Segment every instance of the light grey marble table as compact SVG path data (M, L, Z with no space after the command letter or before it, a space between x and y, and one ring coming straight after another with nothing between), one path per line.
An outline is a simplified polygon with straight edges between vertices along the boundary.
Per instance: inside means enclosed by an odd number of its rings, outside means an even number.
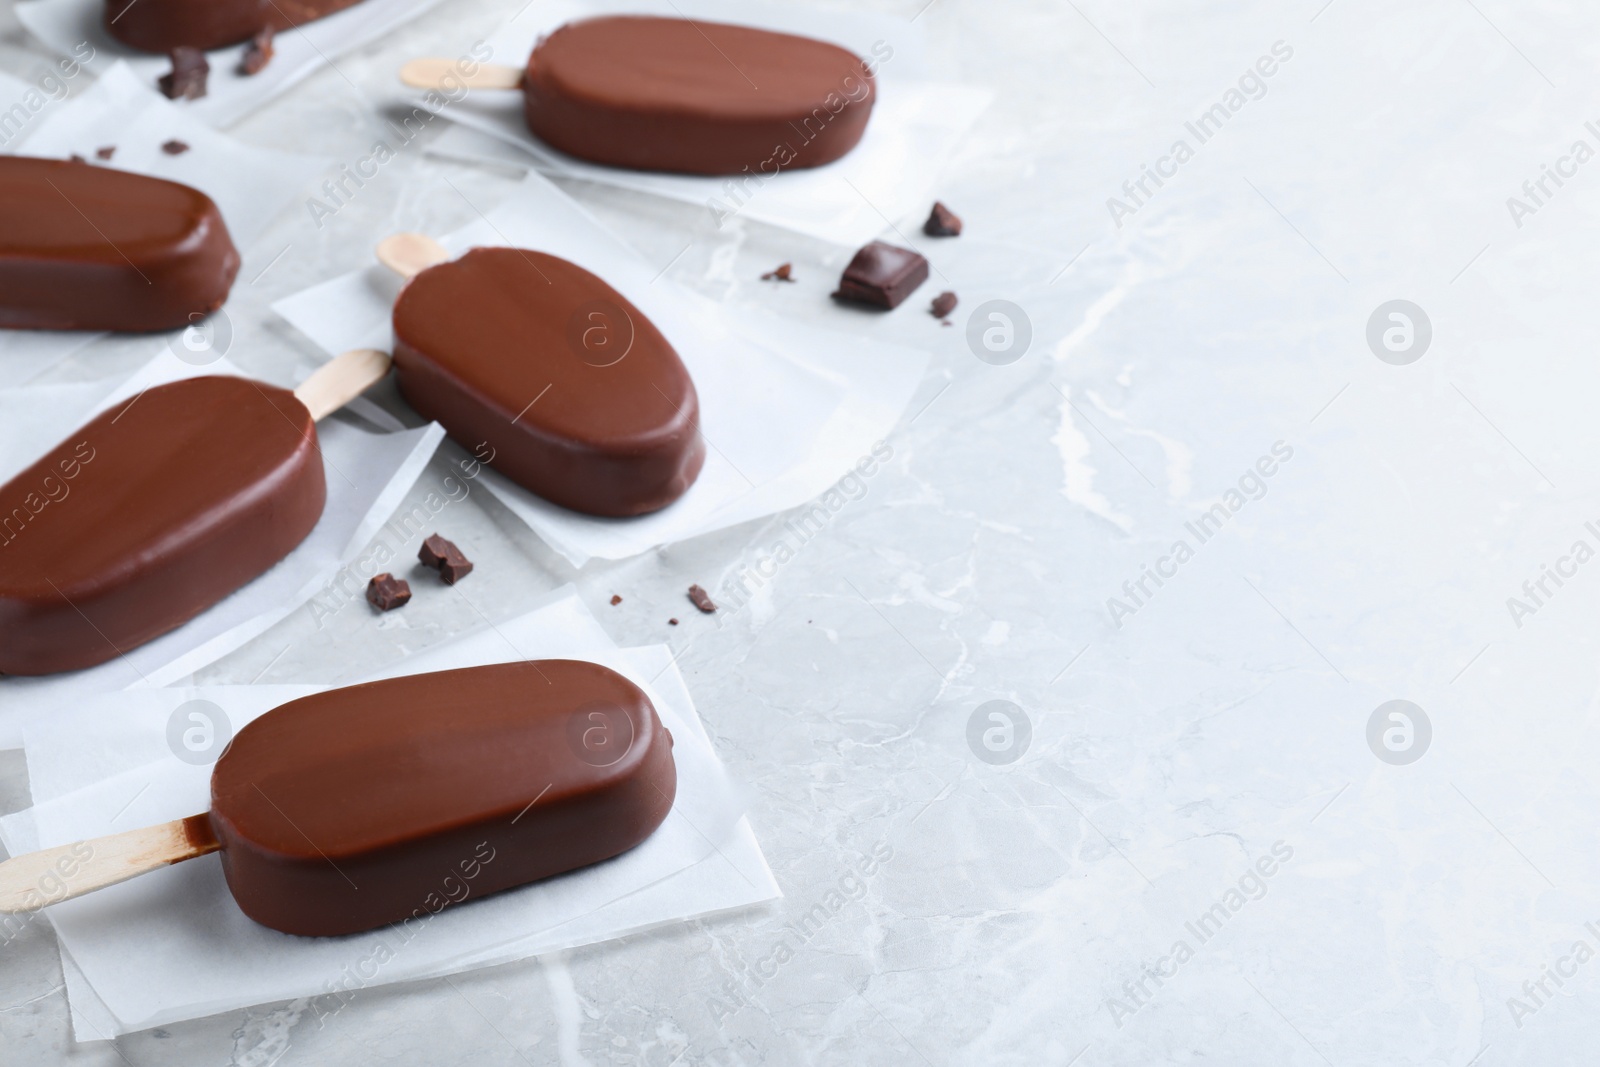
M702 618L683 599L690 581L719 591L786 537L783 515L628 561L571 570L483 493L448 521L479 566L479 604L502 618L570 581L622 644L671 643L786 895L773 906L444 980L368 990L323 1026L299 1002L272 1004L88 1046L72 1043L55 939L37 922L0 953L0 1059L9 1064L863 1064L1574 1064L1594 1062L1600 870L1592 848L1600 743L1594 733L1600 537L1600 379L1594 355L1600 181L1595 11L1566 3L1334 0L1115 3L1110 0L878 0L869 6L919 18L951 73L1000 93L940 186L968 234L930 247L938 274L914 303L887 317L850 313L825 298L850 252L746 223L717 229L705 211L590 186L566 187L649 257L679 281L711 295L929 348L935 361L881 472L740 609ZM311 350L266 310L270 301L367 261L375 233L448 230L474 217L447 179L480 204L505 194L515 177L406 151L322 229L293 211L246 252L247 278L287 244L295 250L229 304L242 329L230 357L266 377L282 376ZM324 71L231 132L257 143L355 159L375 134L396 61L488 32L522 0L449 0L430 16ZM479 621L443 602L381 630L363 608L319 622L303 610L202 674L202 682L317 681L387 664ZM988 365L967 347L964 315L979 298L1008 298L1027 312L1033 343L1016 363ZM0 68L26 77L46 60L0 13ZM132 368L135 348L104 342L60 370L65 378ZM0 805L27 805L21 758L0 755ZM941 287L963 295L956 328L942 329L920 306ZM762 284L759 273L793 260L797 285ZM1013 707L1007 723L973 715L993 700ZM1410 336L1384 305L1409 300Z

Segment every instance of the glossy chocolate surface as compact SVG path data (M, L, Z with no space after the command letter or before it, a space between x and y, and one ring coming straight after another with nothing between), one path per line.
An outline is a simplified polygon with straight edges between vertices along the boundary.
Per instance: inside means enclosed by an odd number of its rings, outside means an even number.
M194 323L224 304L241 262L215 203L202 192L181 184L80 162L0 156L0 328L18 328L147 331L177 329Z
M246 41L265 28L280 31L315 20L352 6L360 0L105 0L104 25L111 36L138 50L163 54L178 46L186 46L209 50Z
M665 820L677 791L671 739L645 694L625 678L595 663L545 659L419 675L328 691L281 706L242 729L213 769L211 814L228 883L242 911L267 927L305 936L346 934L404 920L423 921L442 908L608 859L641 843Z
M160 386L103 413L0 489L0 674L39 675L91 667L137 648L184 623L270 568L303 540L321 516L325 500L324 472L312 416L292 393L246 379L208 376Z
M706 175L739 174L767 177L786 169L824 165L850 152L864 133L876 97L875 79L859 57L834 45L805 37L700 20L610 15L567 23L539 43L531 55L524 80L526 120L531 131L556 149L584 160L620 167Z
M685 365L665 337L639 310L597 276L563 259L538 252L506 248L476 248L456 260L421 271L402 291L394 309L394 361L402 394L419 413L440 423L453 438L527 489L563 507L593 515L625 518L657 510L679 498L699 475L706 451L699 433L698 397Z

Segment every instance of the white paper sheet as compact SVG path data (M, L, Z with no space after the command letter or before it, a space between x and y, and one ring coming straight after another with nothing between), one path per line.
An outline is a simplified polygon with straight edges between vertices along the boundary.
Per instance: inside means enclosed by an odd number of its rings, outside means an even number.
M548 0L530 5L488 41L494 63L523 67L537 39L573 19L617 12L722 21L799 34L836 43L863 57L890 55L877 67L878 98L865 136L849 155L825 167L783 172L736 196L727 189L728 179L647 173L594 165L557 152L535 139L525 126L521 91L476 91L439 112L465 129L448 131L428 149L435 154L480 161L532 165L552 175L596 181L704 206L721 223L732 217L749 218L844 245L860 245L884 232L886 222L929 207L940 172L961 139L994 99L991 90L941 81L925 60L921 30L906 20L851 9L784 6L740 0ZM506 153L482 135L517 150Z
M315 996L310 1009L319 1019L336 1014L342 998L325 994L363 973L355 989L458 972L774 898L780 894L666 648L617 649L569 588L526 615L428 651L383 676L518 660L527 656L581 658L604 663L644 686L673 737L680 785L671 816L645 844L610 862L441 912L408 942L396 927L343 938L300 938L276 933L245 918L231 900L216 857L203 857L46 910L64 953L77 1038L91 1040L259 1003ZM26 750L36 806L0 820L0 839L14 853L194 814L207 805L210 766L179 761L167 746L168 719L187 700L206 699L223 709L233 731L278 704L318 689L314 686L220 687L139 692L102 698L28 728ZM357 964L381 957L383 963L364 969Z
M18 746L24 725L43 716L58 715L85 697L132 687L161 686L177 681L243 645L297 608L328 583L394 511L444 438L436 425L394 434L368 434L335 415L319 423L319 438L327 470L328 497L323 517L304 542L271 570L180 628L118 659L89 670L39 678L0 677L0 749ZM119 385L91 384L0 393L0 477L10 477L56 445L65 435L64 427L80 426L102 408L152 385L199 375L241 373L225 360L201 367L186 364L165 350L137 374Z
M5 143L6 152L63 159L76 154L95 164L179 182L202 190L217 203L236 245L243 251L324 167L327 160L249 146L226 137L141 83L125 64L117 62L79 96L41 108L36 119L19 127L20 136ZM102 334L78 331L0 330L0 389L24 385ZM0 82L0 115L6 114L10 101L25 100L33 85L8 78ZM163 151L160 146L174 139L190 145L189 151L174 155ZM101 162L94 153L103 146L116 148L112 160Z
M216 128L227 127L331 62L385 35L436 5L441 0L365 0L346 10L275 36L273 60L254 77L236 72L246 45L239 44L207 53L210 68L207 97L179 104L182 109ZM17 19L37 38L60 55L69 56L86 41L95 50L87 68L97 75L118 61L126 61L139 82L154 89L158 78L170 70L169 59L133 50L110 36L102 25L105 0L25 0L16 4Z
M487 470L482 482L551 546L577 567L593 558L620 559L802 504L826 491L891 431L920 381L929 357L922 352L750 312L733 312L658 275L637 254L546 179L531 173L512 197L481 220L441 240L456 254L475 245L517 245L561 256L607 280L661 329L687 364L698 391L708 455L700 480L678 502L655 514L627 520L598 519L559 508ZM354 347L392 345L391 310L401 282L377 265L330 281L274 304L274 309L331 354Z

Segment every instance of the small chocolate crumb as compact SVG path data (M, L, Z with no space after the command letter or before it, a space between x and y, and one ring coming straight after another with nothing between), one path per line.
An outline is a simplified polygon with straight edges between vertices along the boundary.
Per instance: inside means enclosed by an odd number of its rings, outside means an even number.
M181 140L173 139L164 143L161 147L163 152L170 155L180 155L190 150L190 146Z
M613 606L620 604L623 599L620 595L614 595L610 598L610 604Z
M717 610L717 606L704 589L697 584L692 584L688 589L687 594L689 599L700 612L710 614Z
M959 236L962 231L962 220L940 202L935 202L930 215L923 228L926 235L938 237Z
M96 150L96 157L101 160L109 161L113 156L116 150L116 146L105 146Z
M418 558L423 565L438 570L446 585L454 585L461 578L472 572L474 566L464 555L456 545L435 533L424 541L419 552Z
M957 296L954 292L946 291L935 297L931 305L931 313L934 317L942 319L946 318L959 302Z
M679 625L679 620L676 618L669 618L668 623L673 626Z
M69 157L69 162L82 163L86 163L87 161L85 157L77 153L72 153Z
M238 68L238 73L245 76L253 76L265 68L274 55L273 37L275 32L270 25L260 30L251 40Z
M770 280L784 282L794 282L795 280L792 275L792 264L786 261L773 270L762 275L762 280Z
M179 46L170 52L171 72L159 78L160 91L170 99L198 99L207 95L207 80L210 68L203 51L193 47Z
M403 606L409 602L412 595L409 585L405 580L394 578L392 574L386 572L377 575L370 580L366 593L367 600L379 611L386 612Z

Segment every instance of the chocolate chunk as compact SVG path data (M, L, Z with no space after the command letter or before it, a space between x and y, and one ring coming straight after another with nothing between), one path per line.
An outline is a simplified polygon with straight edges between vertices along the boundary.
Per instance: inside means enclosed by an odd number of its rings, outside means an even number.
M461 578L472 572L474 566L461 552L455 544L436 534L426 539L421 546L418 558L426 566L437 570L446 584L453 585Z
M97 149L96 153L96 157L101 160L109 161L113 156L116 150L116 146L108 146Z
M610 600L610 604L613 606L620 604L623 599L620 595L613 595Z
M250 76L255 75L265 68L274 55L274 30L270 25L265 27L255 34L241 60L238 71L241 75Z
M947 317L958 304L958 298L954 292L946 291L934 298L931 305L931 314L935 317L943 319Z
M190 146L181 140L173 139L166 142L161 146L164 153L171 155L180 155L190 150Z
M962 220L940 202L935 202L930 215L923 228L925 234L938 237L957 236L962 232Z
M901 303L929 277L929 262L917 252L875 241L858 251L842 275L839 290L833 294L835 299L854 302L884 309L892 309Z
M372 578L367 589L366 598L375 608L382 612L387 612L403 606L409 602L412 596L408 582L394 577L389 573L381 573Z
M170 99L199 99L207 95L207 79L210 67L203 51L193 47L179 46L169 52L173 70L159 79L160 91Z
M679 625L679 620L676 618L669 618L668 622L670 626L675 626Z
M710 614L717 610L717 606L704 589L697 584L692 584L688 590L688 597L697 609L703 613Z
M772 280L786 282L792 282L795 280L792 276L792 264L787 261L773 270L762 275L762 280Z

